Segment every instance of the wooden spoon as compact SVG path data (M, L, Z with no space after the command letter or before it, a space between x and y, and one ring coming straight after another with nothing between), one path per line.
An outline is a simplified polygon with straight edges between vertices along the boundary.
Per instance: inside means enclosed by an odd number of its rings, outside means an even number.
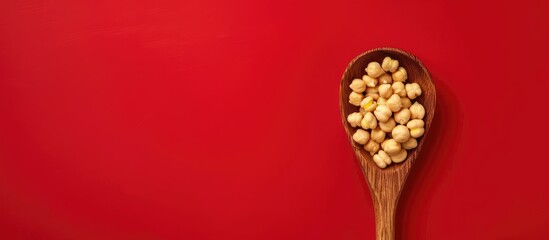
M376 240L393 240L395 237L395 219L397 204L405 182L413 164L420 151L426 136L431 126L431 122L435 111L436 99L436 91L430 75L428 71L422 63L414 56L404 51L393 48L376 48L368 51L358 56L351 61L343 74L340 86L340 105L341 115L344 127L358 159L361 164L365 178L368 184L374 205L376 228ZM364 149L362 145L356 143L352 140L352 136L355 132L357 128L353 128L347 121L347 116L352 113L359 111L359 107L354 106L349 103L349 95L352 91L349 87L352 80L356 78L361 78L365 74L365 68L369 62L374 61L381 63L386 56L388 56L399 61L399 66L403 67L407 70L408 78L407 83L414 82L420 84L422 91L422 95L414 100L424 105L426 113L424 118L425 126L425 132L423 136L418 139L418 145L415 149L409 150L406 160L402 163L393 163L384 169L379 168L373 161L372 156Z

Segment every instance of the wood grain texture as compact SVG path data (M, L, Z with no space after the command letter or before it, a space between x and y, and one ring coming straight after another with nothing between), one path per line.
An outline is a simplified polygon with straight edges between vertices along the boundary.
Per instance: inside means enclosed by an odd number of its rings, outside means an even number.
M430 75L428 71L422 63L414 56L401 50L393 48L376 48L361 54L352 60L346 69L342 77L340 87L340 107L343 124L358 160L361 165L366 180L368 184L373 201L375 214L376 230L376 240L393 240L395 235L395 218L398 201L406 179L430 129L435 110L436 102L436 91ZM426 113L424 118L425 126L425 134L419 139L417 148L408 151L407 159L403 163L397 164L393 163L384 169L380 169L373 161L371 155L364 149L362 145L356 143L352 140L352 136L358 128L353 128L347 121L347 117L350 113L359 111L359 107L351 105L348 101L348 97L351 92L349 85L354 78L362 78L366 71L364 70L369 62L374 61L381 63L386 56L388 56L399 61L399 65L405 68L408 74L408 78L407 82L414 82L420 84L422 91L422 95L414 100L419 102L424 106Z

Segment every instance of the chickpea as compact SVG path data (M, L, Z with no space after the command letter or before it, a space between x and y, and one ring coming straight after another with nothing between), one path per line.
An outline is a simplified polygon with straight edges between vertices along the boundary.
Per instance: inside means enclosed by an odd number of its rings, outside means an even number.
M387 165L391 164L392 161L390 157L385 151L381 150L379 150L377 154L372 158L374 158L374 162L376 162L380 161L386 164ZM377 161L376 159L377 157ZM378 165L379 167L379 164Z
M403 82L407 80L407 71L402 67L398 67L398 69L394 72L392 74L393 81L398 82Z
M393 92L392 88L390 84L381 84L378 88L380 97L387 98L392 97L390 96L394 93Z
M385 105L387 100L387 98L379 97L377 101L377 104L380 105Z
M349 98L349 103L350 103L355 106L359 106L361 102L362 101L364 96L361 94L357 93L353 91L353 92L350 93Z
M372 130L371 135L371 139L375 141L375 142L382 143L385 139L386 133L378 127L378 128Z
M391 84L393 83L392 76L390 74L386 73L385 73L378 78L379 79L379 83L382 84Z
M376 165L380 168L383 169L387 167L387 165L381 157L377 154L376 153L373 157L373 160Z
M398 123L403 125L407 123L410 119L411 114L409 109L403 108L398 112L394 113L394 120Z
M416 139L414 138L409 138L409 140L403 143L402 144L402 148L407 149L405 150L410 150L417 147L418 145L418 143Z
M363 75L362 79L365 83L367 87L374 87L378 84L378 80L375 78L373 78L367 75Z
M415 119L410 121L409 121L406 126L410 129L410 136L414 138L416 138L421 137L424 133L425 129L424 128L424 121L419 119Z
M423 119L425 115L425 110L423 106L420 103L416 102L410 107L411 117L413 119Z
M359 93L363 93L366 89L366 84L363 80L359 79L354 79L349 86L354 92Z
M412 104L410 99L407 97L401 97L401 101L403 109L404 108L410 108Z
M407 151L405 149L401 149L401 150L395 153L389 154L393 162L398 163L402 162L406 159L407 155Z
M377 121L375 117L371 112L367 112L364 116L361 121L361 127L364 129L375 129L377 126Z
M394 140L399 143L403 143L409 140L410 136L410 131L406 126L402 125L398 125L393 129L391 134Z
M376 142L371 139L364 145L364 149L369 152L372 156L380 150L380 144Z
M368 96L369 97L364 98L360 104L361 110L363 110L366 112L370 112L374 111L377 106L377 104L372 97Z
M370 139L370 133L362 129L357 129L357 130L353 135L353 140L359 144L363 145L367 143Z
M393 94L387 101L385 105L393 112L397 112L402 108L401 99L397 94Z
M361 125L361 121L363 117L359 112L355 112L348 115L347 120L350 124L352 127L356 127Z
M381 145L382 149L389 154L393 154L399 152L401 149L401 147L400 143L396 142L396 140L392 139L386 139Z
M421 87L420 87L418 83L408 83L410 84L406 84L406 86L405 86L408 98L413 99L414 99L421 95L422 93Z
M376 118L381 122L386 122L391 117L392 113L390 109L385 105L378 105L376 108L376 110L374 112Z
M383 131L387 133L391 133L394 128L396 125L395 119L391 118L388 121L384 122L379 122L379 126Z
M380 97L378 93L379 91L377 86L375 87L370 87L372 88L368 87L366 90L366 95L367 97L371 97L375 100L379 99L379 97Z
M382 65L381 65L383 70L387 72L387 71L394 72L396 71L399 65L399 64L398 60L394 60L389 57L385 57L383 61L382 60Z
M401 82L394 82L392 85L393 93L399 95L401 97L405 97L407 96L405 88L405 85Z
M375 78L379 77L380 76L384 73L385 73L381 66L378 62L372 62L368 63L367 67L365 70L370 77Z

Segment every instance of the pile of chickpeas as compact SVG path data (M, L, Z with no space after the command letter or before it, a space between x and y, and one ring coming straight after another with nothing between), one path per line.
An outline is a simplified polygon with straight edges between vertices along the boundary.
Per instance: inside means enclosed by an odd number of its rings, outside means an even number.
M382 169L393 163L401 163L407 158L407 150L417 148L418 140L425 132L423 119L425 115L425 108L417 101L411 102L423 93L418 83L406 83L408 78L406 69L399 66L399 61L385 56L381 65L377 62L370 62L365 69L366 74L360 79L354 79L349 86L353 90L349 96L349 103L360 108L359 110L348 115L347 120L351 126L357 129L352 137L355 142L362 145L373 157L373 161Z

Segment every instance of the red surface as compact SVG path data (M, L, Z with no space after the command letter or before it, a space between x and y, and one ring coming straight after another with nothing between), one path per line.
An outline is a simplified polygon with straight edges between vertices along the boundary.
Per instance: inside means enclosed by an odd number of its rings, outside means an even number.
M548 239L549 201L547 106L548 1L509 3L473 1L460 3L384 1L326 2L296 3L292 1L116 1L2 1L0 8L0 239L374 239L374 220L370 196L342 127L338 106L338 85L343 71L352 58L370 48L385 46L399 47L418 56L432 72L437 88L437 111L430 135L400 200L397 239Z

